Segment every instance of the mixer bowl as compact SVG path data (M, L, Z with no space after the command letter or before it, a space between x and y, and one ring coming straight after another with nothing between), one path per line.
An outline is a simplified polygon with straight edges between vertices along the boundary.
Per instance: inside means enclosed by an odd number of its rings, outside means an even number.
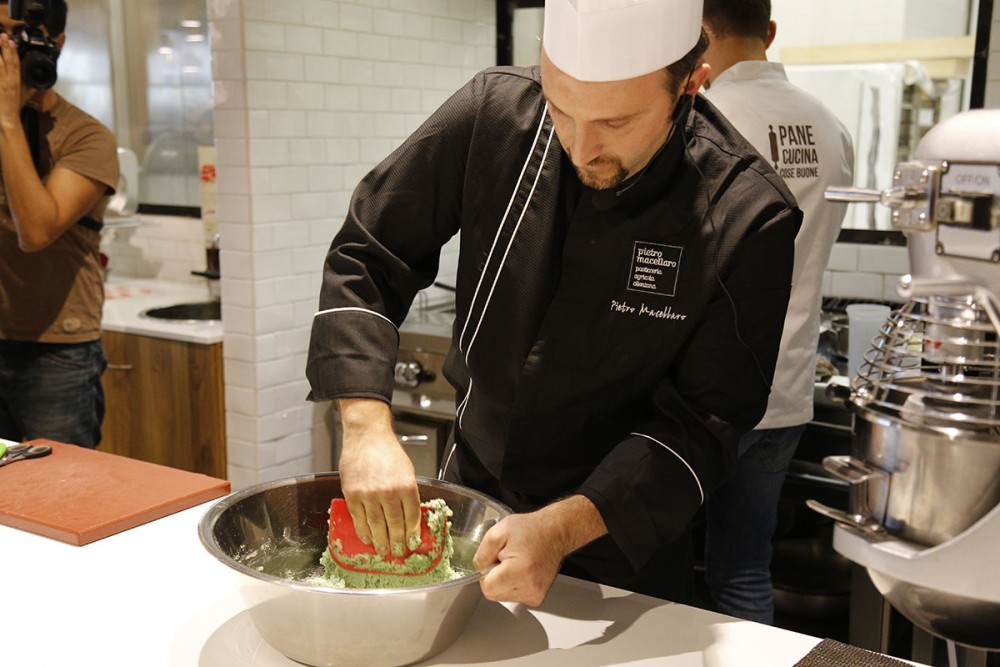
M867 465L875 474L850 482L848 503L851 514L878 523L888 536L923 547L947 546L1000 505L1000 444L993 429L945 427L928 418L921 424L921 415L907 415L905 393L893 388L888 394L885 403L904 406L899 412L873 406L855 394L851 407L856 417L851 461L860 466ZM968 646L992 650L1000 649L1000 601L978 598L909 581L873 567L867 567L872 582L889 603L913 623L931 633ZM907 389L908 380L896 380L899 387ZM867 538L877 542L885 538L868 534ZM967 566L975 569L981 565L969 562Z
M322 573L319 558L326 545L330 499L342 496L339 473L322 473L286 478L253 486L225 497L210 508L199 523L199 535L206 550L236 573L239 588L252 620L263 640L294 661L316 666L358 666L405 665L422 660L443 651L459 637L481 596L478 573L473 570L472 559L485 532L512 511L484 494L451 483L417 477L421 499L443 498L453 511L451 530L455 545L452 567L467 574L449 582L403 589L364 590L332 588L309 584L307 580Z
M886 474L849 487L850 511L880 523L894 536L926 546L940 544L962 533L1000 503L1000 444L989 431L974 431L913 425L891 415L868 409L855 409L856 418L852 452L854 458L874 466Z

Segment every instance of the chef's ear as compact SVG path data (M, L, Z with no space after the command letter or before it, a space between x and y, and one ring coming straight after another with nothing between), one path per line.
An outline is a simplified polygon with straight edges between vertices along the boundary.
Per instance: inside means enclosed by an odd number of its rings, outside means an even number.
M671 119L673 123L678 124L683 123L693 103L693 97L700 88L702 79L707 75L708 70L706 65L700 65L690 72L680 92L680 94L674 108ZM695 82L696 75L700 76Z
M708 79L711 69L710 65L705 62L701 62L692 70L681 93L690 96L696 95Z

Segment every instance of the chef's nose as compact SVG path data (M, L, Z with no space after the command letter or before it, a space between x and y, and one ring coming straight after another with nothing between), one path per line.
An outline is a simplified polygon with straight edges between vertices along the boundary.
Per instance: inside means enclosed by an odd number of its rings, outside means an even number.
M573 161L577 166L585 166L601 155L603 148L602 142L599 133L583 124L578 124L575 130L573 137L571 153Z

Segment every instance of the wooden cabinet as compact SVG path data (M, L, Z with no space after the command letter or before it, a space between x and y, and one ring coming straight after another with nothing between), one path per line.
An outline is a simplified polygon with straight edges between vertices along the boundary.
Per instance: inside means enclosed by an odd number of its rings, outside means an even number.
M225 479L227 475L222 344L199 344L145 336L105 331L102 339L109 366L102 378L107 404L100 450Z

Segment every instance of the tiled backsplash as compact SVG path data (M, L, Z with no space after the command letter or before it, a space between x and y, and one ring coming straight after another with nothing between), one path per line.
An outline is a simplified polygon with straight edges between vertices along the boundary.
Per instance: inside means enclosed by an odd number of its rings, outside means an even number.
M118 226L108 225L102 233L101 250L109 257L108 267L111 275L166 280L177 282L198 282L206 279L191 275L191 271L204 271L206 262L204 225L199 218L152 215L140 215L138 224Z
M834 247L823 278L823 296L894 301L901 300L895 288L901 276L909 272L909 264L906 246L897 246L845 243L837 243Z

